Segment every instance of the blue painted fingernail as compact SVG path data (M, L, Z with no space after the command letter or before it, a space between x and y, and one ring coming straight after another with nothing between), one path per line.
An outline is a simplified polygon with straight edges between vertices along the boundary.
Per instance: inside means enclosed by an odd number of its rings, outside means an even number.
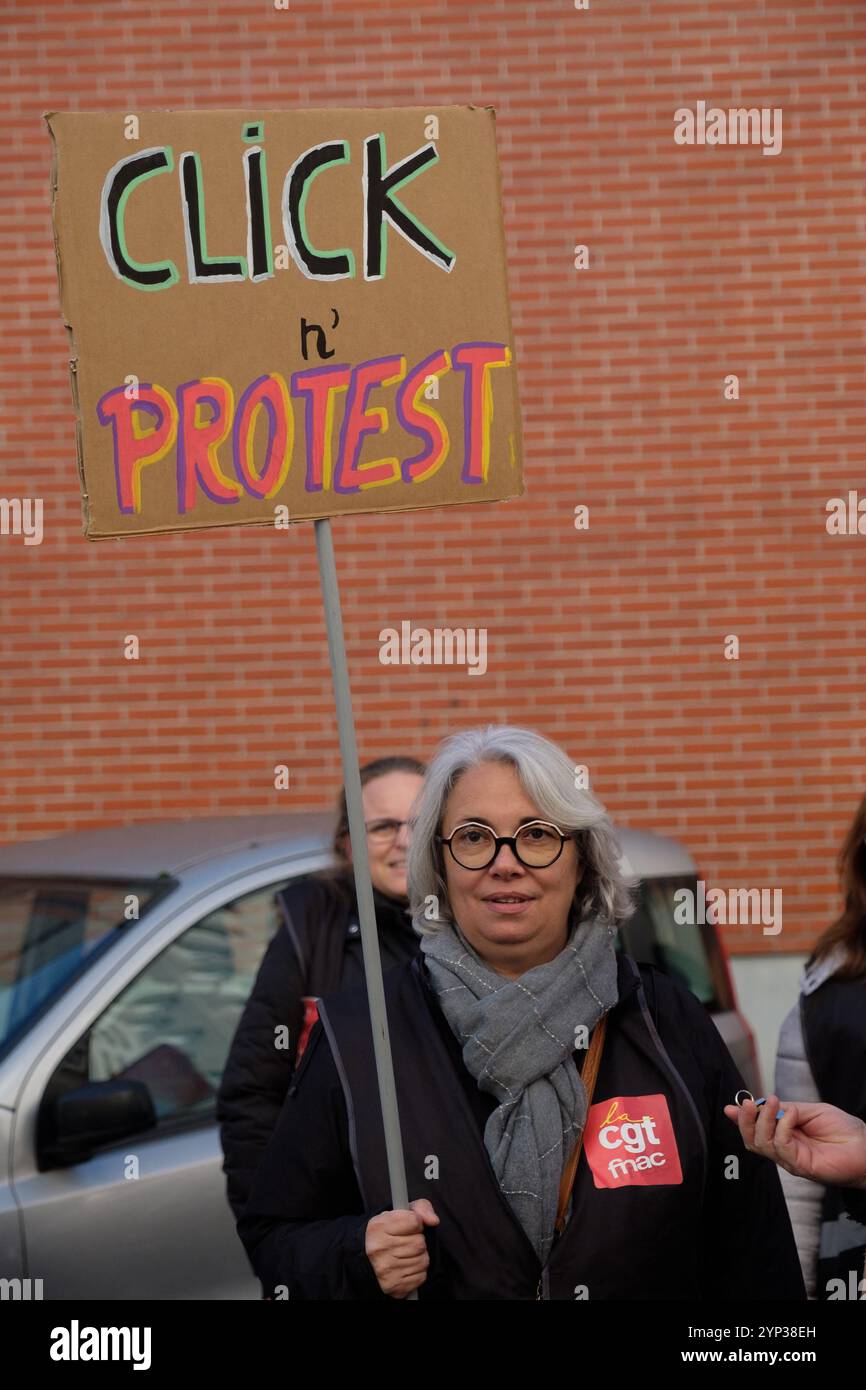
M784 1115L785 1114L784 1110L780 1109L777 1113L776 1118L777 1120L781 1119Z
M755 1103L758 1107L765 1103L767 1098L765 1097L758 1099Z

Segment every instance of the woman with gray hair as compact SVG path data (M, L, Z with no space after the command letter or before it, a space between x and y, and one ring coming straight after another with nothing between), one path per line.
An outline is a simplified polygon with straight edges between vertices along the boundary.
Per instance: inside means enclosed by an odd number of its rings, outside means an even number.
M408 877L412 918L421 938L421 958L386 974L385 988L411 1209L392 1210L370 1023L364 991L350 990L326 998L238 1229L264 1287L278 1298L398 1298L491 1299L805 1298L802 1279L777 1171L731 1134L722 1110L744 1083L705 1009L686 988L616 950L617 927L635 910L610 821L598 798L576 786L572 762L557 746L530 730L493 725L452 736L434 756L414 810Z

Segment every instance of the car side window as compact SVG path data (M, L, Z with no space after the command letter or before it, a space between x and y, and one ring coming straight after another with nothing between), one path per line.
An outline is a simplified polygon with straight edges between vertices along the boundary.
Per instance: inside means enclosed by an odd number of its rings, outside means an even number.
M712 952L718 949L710 927L705 924L685 924L680 921L679 892L687 889L694 897L697 881L691 877L646 878L640 885L635 913L621 928L620 937L625 949L639 962L653 965L686 986L712 1013L720 1007L713 971Z
M281 921L274 896L287 882L281 881L240 897L216 909L187 930L155 959L119 994L76 1046L80 1065L86 1055L86 1076L79 1075L78 1084L121 1079L138 1080L148 1088L159 1125L166 1126L210 1117L232 1039L266 947Z

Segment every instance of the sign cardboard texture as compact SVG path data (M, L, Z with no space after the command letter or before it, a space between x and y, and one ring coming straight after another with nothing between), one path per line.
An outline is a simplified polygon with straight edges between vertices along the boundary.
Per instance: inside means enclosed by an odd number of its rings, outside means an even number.
M379 512L508 499L522 494L522 440L508 297L494 111L470 107L46 114L54 145L52 197L61 307L68 330L86 535L92 539L240 524L277 524L353 512Z

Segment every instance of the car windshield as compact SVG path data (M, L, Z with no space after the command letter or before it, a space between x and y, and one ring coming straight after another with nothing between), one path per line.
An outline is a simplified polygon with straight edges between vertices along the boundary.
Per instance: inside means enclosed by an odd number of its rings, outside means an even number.
M153 902L174 885L171 879L108 881L88 879L0 877L0 1055L31 1024L48 1003L58 996L114 938L116 933L140 919Z

